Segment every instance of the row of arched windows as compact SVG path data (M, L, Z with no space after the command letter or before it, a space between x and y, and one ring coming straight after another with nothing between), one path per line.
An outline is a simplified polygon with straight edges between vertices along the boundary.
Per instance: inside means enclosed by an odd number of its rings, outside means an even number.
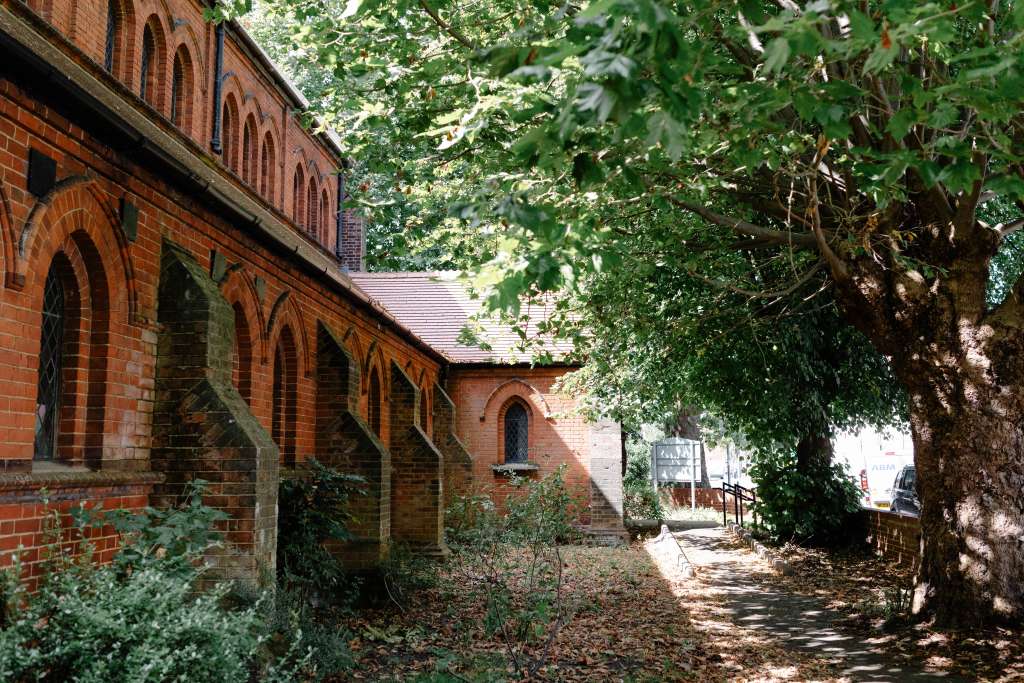
M195 93L195 67L189 47L183 42L175 50L170 68L170 88L167 92L167 40L163 26L155 13L144 23L137 67L133 72L132 60L135 20L131 3L124 0L107 0L107 14L104 65L109 72L129 83L136 83L140 97L171 120L174 125L190 136L193 132L193 112ZM286 198L276 196L278 160L278 148L271 130L261 134L254 114L249 114L243 123L240 119L240 109L233 93L224 98L221 114L221 139L223 163L272 205ZM312 167L307 177L302 164L297 164L293 178L292 220L311 237L326 246L329 242L330 230L331 199L325 183L318 183L318 174Z
M195 87L194 64L190 50L184 42L175 49L168 73L167 59L167 38L162 24L156 14L149 15L143 26L142 43L136 70L133 69L135 19L132 4L123 0L107 0L104 54L104 69L129 84L137 83L138 93L142 99L169 118L177 127L190 134L192 130L192 115ZM168 74L170 80L170 92L166 91Z

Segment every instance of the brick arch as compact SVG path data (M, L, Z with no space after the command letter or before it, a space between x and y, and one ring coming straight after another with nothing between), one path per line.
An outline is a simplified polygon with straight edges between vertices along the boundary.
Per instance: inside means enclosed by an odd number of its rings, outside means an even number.
M301 353L298 348L297 337L289 322L282 322L272 345L271 428L271 434L280 451L281 465L293 466L297 463L298 384Z
M183 24L174 28L174 35L183 30L186 35L185 39L177 41L179 46L186 46L189 50L193 60L197 75L196 83L207 83L207 69L206 64L203 58L203 52L200 41L195 32L191 24ZM168 20L170 25L174 27L174 20L172 18Z
M385 418L388 392L387 388L389 383L386 378L382 359L377 359L369 364L369 370L366 375L366 397L365 401L366 407L365 415L367 423L378 438L383 439L385 431Z
M275 204L278 164L278 147L273 130L268 129L263 132L260 142L259 163L259 177L258 192L271 204Z
M292 220L299 228L305 228L306 210L305 204L306 188L305 171L301 163L295 166L291 176L292 184Z
M168 51L168 31L159 15L155 12L150 14L142 24L138 39L139 49L135 62L134 73L138 74L139 80L136 86L136 92L155 109L165 114L170 110L167 105ZM148 31L154 42L152 56L147 68L148 76L144 85L142 81L143 54L147 47L145 37ZM136 83L134 74L131 82Z
M112 10L118 15L118 26L115 32L111 55L110 73L117 79L126 84L131 88L134 81L134 73L136 37L136 14L135 3L131 0L101 0L103 9L103 23L100 29L103 33L104 38L102 42L103 56L101 63L106 67L106 56L107 50L106 35L108 12Z
M10 206L2 181L0 181L0 255L2 259L0 266L3 270L5 285L9 287L15 286L15 270L16 262L15 245L18 241L15 233L10 211Z
M241 128L242 124L240 107L235 92L227 92L223 99L221 115L222 130L221 134L222 146L222 163L233 172L237 174L240 168L239 162L240 158Z
M497 432L496 439L497 451L496 456L498 464L509 462L505 444L505 425L506 415L512 406L520 406L526 411L527 425L527 460L529 460L530 449L536 442L535 411L529 400L518 394L512 394L505 399L498 410L496 416L496 426Z
M531 405L535 404L538 408L537 412L545 419L552 419L552 413L549 405L541 392L533 385L520 378L512 378L495 387L489 395L479 416L479 421L484 422L491 406L497 402L504 402L509 396L520 395Z
M244 182L255 188L258 184L259 156L261 142L256 116L251 111L245 118L241 133L240 161L241 171L241 176Z
M56 266L66 295L65 341L62 354L64 366L62 370L64 404L61 409L58 432L58 451L64 459L98 468L102 462L106 433L118 427L105 419L107 411L107 386L111 361L109 350L112 335L118 332L114 313L123 287L116 275L116 265L88 227L79 209L55 217L47 232L48 238L31 251L30 270L24 289L30 300L30 310L39 316L43 308L44 287L51 266ZM35 335L32 343L38 353L40 337ZM34 336L40 328L32 327ZM71 293L69 309L67 293Z
M236 270L230 274L222 289L222 294L235 312L235 333L232 375L236 387L245 400L251 404L254 372L253 367L257 360L266 358L266 329L262 309L259 303L259 297L252 279L244 270Z
M276 347L282 328L289 327L295 339L296 344L298 376L311 376L310 350L305 326L301 312L288 289L280 294L272 308L267 321L267 355L271 354Z
M305 226L308 234L318 241L322 240L318 207L319 201L319 187L317 178L315 174L311 173L308 182L308 187L306 201L306 215Z
M202 81L197 79L196 61L193 52L185 42L181 42L174 52L171 64L171 101L169 102L172 122L187 135L192 136L194 129L194 118L198 89L195 84ZM179 81L179 68L181 72Z
M138 306L137 283L129 253L129 244L117 221L117 216L94 181L81 176L74 176L61 181L33 207L19 237L16 262L13 275L8 271L7 282L14 282L16 288L24 288L34 275L38 276L41 258L48 264L55 245L64 241L72 232L79 231L87 235L95 246L106 271L117 285L110 288L113 298L111 309L112 316L123 307L126 322L137 323L142 322Z

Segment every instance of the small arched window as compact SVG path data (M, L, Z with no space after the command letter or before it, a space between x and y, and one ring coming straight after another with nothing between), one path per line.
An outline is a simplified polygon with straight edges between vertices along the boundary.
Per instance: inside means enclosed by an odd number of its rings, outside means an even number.
M318 207L319 197L315 177L310 177L308 188L307 207L308 213L306 221L306 228L308 233L315 239L319 239L319 228Z
M259 190L261 195L268 200L268 202L273 203L274 199L275 171L276 167L274 142L269 131L265 136L263 141L260 158L260 185Z
M239 172L238 153L239 119L237 106L233 95L229 95L225 100L222 110L222 161L232 171L237 174Z
M34 456L36 460L53 460L55 456L60 412L62 405L63 384L62 380L65 321L66 316L64 288L56 261L49 270L44 287L37 393Z
M306 218L305 197L306 194L305 189L304 175L301 164L296 167L293 185L293 220L299 226L304 228L304 222Z
M330 227L329 215L330 211L330 201L326 187L321 191L320 208L321 229L323 236L323 241L326 246L329 243Z
M155 93L155 79L153 73L155 69L156 53L156 40L151 26L147 24L144 29L140 69L140 94L142 99L152 104Z
M258 168L257 155L257 148L258 142L255 122L254 118L250 115L245 124L243 132L242 145L242 175L243 181L252 186L256 186L256 169Z
M174 125L185 132L191 132L191 113L193 93L192 88L192 82L191 59L184 44L178 50L175 55L172 71L171 114L170 118Z
M121 35L122 21L121 9L118 0L109 0L107 8L106 38L105 43L104 67L108 72L113 73L115 64L115 57L119 41Z
M529 416L526 409L520 402L513 402L506 410L504 418L504 462L509 463L527 463L528 455Z
M378 371L375 365L371 371L369 380L368 393L367 416L367 422L374 433L380 438L382 425L381 424L382 404L381 385Z

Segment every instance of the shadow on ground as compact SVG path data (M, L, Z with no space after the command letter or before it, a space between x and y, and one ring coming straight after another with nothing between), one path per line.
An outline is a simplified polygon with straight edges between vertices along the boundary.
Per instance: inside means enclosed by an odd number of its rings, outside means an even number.
M734 623L780 641L790 648L806 652L828 660L843 678L852 681L891 682L937 681L960 682L967 679L939 671L926 671L914 663L903 661L870 639L843 632L832 625L842 617L839 613L825 607L820 600L785 592L757 580L753 575L760 560L733 540L723 527L711 529L692 529L676 534L690 562L697 566L699 580L723 594L723 608Z

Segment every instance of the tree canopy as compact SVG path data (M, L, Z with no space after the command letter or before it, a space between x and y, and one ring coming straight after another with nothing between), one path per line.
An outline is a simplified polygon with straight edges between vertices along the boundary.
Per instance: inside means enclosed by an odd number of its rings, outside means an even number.
M789 295L812 283L831 289L841 319L854 325L888 361L908 395L922 503L923 559L914 608L950 620L1024 615L1024 559L1015 540L1024 529L1019 493L1024 480L1024 285L993 288L990 270L1010 276L1024 188L1022 130L1024 6L1012 0L954 3L911 0L740 0L600 0L557 3L540 0L482 0L465 4L419 0L273 0L296 20L298 44L348 85L331 107L355 154L388 181L392 199L417 202L419 220L487 236L495 251L477 282L490 288L489 303L515 310L524 291L565 288L571 291L633 259L634 220L649 215L673 227L661 244L683 271L755 297ZM1006 210L995 224L984 218L993 201ZM665 249L654 249L646 262L656 267Z

